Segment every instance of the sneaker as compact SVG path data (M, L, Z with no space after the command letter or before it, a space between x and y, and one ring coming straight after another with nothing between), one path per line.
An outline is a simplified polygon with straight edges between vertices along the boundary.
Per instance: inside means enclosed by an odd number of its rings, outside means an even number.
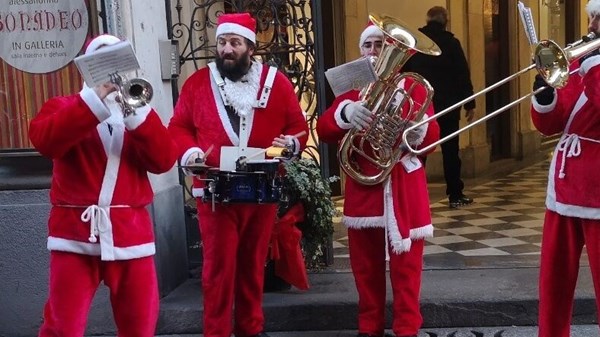
M469 205L469 204L473 203L473 199L471 198L466 197L465 195L461 194L460 196L456 197L449 197L449 207L452 208L457 208L461 206Z

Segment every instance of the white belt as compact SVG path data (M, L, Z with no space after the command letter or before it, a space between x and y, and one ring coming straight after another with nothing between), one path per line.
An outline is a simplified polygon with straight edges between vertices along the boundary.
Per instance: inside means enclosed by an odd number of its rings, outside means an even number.
M600 144L600 140L584 137L579 136L576 134L565 134L560 140L557 147L557 150L562 152L562 158L561 167L559 173L559 178L562 179L566 176L565 167L566 159L572 157L578 157L581 153L581 144L580 140L585 140L596 143Z
M100 243L102 260L114 260L114 241L112 233L112 223L110 219L110 208L127 208L131 206L127 205L112 205L108 206L90 205L82 212L80 219L84 222L90 222L90 231L89 242L94 243L98 242L98 237L101 238ZM86 206L62 205L58 205L59 207L78 208L83 208Z

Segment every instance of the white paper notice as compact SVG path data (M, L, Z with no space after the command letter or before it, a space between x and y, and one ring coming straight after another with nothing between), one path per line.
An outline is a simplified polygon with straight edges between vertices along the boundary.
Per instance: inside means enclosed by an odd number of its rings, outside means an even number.
M91 54L79 56L74 61L85 82L88 86L93 87L110 81L110 74L116 73L123 74L134 70L139 69L139 63L131 45L128 41L123 41L113 45L103 47Z
M528 41L530 45L537 45L538 41L537 35L533 20L532 14L530 8L525 6L520 0L518 3L518 8L521 19Z
M377 80L377 76L371 60L368 58L362 58L349 62L327 70L325 75L336 97L352 89L359 90L371 83Z

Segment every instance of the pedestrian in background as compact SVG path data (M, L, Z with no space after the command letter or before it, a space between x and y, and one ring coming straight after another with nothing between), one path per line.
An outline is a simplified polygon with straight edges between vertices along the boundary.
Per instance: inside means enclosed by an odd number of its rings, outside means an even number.
M345 184L345 200L342 220L348 231L350 262L359 296L358 311L358 337L384 337L386 302L386 255L389 255L389 269L393 295L393 315L392 330L397 337L416 337L422 323L419 301L423 258L424 238L433 236L425 170L420 160L412 154L404 152L384 182L371 186L364 185L348 175ZM337 144L351 130L368 128L373 119L373 113L363 106L357 88L339 96L318 120L317 129L320 141ZM368 25L360 36L359 46L362 57L379 56L384 42L383 32L374 25ZM409 133L407 139L413 147L429 145L440 137L437 123L433 121ZM359 166L362 173L368 175L378 171L365 157L355 155L351 159ZM417 106L425 102L426 92L422 86L417 86L411 96ZM405 78L398 86L404 89L409 88L414 80ZM424 117L432 115L434 111L430 105Z
M50 251L49 295L44 310L42 326L39 333L39 337L79 337L84 336L89 309L98 286L102 281L110 290L110 298L118 336L129 337L154 337L159 307L158 284L153 256L155 252L153 225L147 207L153 200L154 194L148 178L148 172L159 174L172 169L176 159L175 145L157 113L148 105L136 108L134 113L124 118L120 104L116 100L117 88L110 82L90 88L85 84L79 93L69 96L52 98L45 103L30 124L30 140L39 153L53 160L53 171L50 192L51 209L48 224L49 233L47 246ZM90 42L86 49L88 55L103 47L120 42L119 38L109 35L101 35Z
M451 32L447 31L448 13L444 7L434 6L427 11L426 25L418 29L438 45L442 52L440 56L433 56L417 53L408 60L403 70L418 73L430 82L434 90L433 103L436 113L441 111L472 95L473 91L468 64L460 43ZM455 208L473 203L473 199L468 197L463 193L464 183L461 178L461 160L459 154L459 137L457 136L441 144L444 176L446 184L446 193L451 208ZM459 129L461 106L442 116L437 119L440 129L440 138L446 137ZM476 104L472 99L464 104L465 116L468 122L472 121Z
M239 156L221 155L225 150L232 150L236 155L251 148L265 149L271 146L290 148L294 154L298 154L306 144L308 129L303 113L292 85L285 75L275 68L255 62L252 56L256 47L256 23L249 13L219 15L216 33L216 60L191 75L184 83L168 128L178 145L180 162L190 165L199 158L209 167L221 167L225 161L232 163L238 160ZM205 337L230 337L232 332L238 337L266 337L262 306L265 264L272 232L276 218L277 203L216 204L213 212L212 204L203 202L199 197L197 204L203 252L202 285L204 301L203 333ZM193 178L193 195L198 198L206 183L198 177Z
M570 75L566 87L556 90L548 86L541 76L537 75L533 86L534 90L547 87L532 98L531 114L534 125L544 135L562 134L553 155L549 170L546 203L546 212L544 220L541 253L539 288L539 337L569 337L573 310L573 301L578 275L582 250L585 245L589 261L597 302L600 288L600 181L596 172L600 164L600 56L597 49L577 62L573 62L571 71L580 66L579 71ZM600 0L590 0L585 8L589 18L588 31L600 34Z

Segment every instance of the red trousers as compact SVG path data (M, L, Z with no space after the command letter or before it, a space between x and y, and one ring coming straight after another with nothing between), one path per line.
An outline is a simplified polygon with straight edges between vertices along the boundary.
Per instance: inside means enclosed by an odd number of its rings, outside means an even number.
M366 333L372 335L383 335L385 327L386 281L386 251L385 232L383 228L370 228L356 229L348 228L350 261L359 297L358 310L358 328L360 333ZM416 335L422 323L419 301L421 281L423 250L424 244L423 240L412 241L411 251L400 254L396 254L389 251L390 258L389 265L393 297L393 318L392 329L397 336Z
M214 213L211 209L211 205L198 202L199 222L203 245L203 259L202 282L204 301L203 333L205 337L230 337L232 330L236 336L250 336L263 331L264 317L262 308L264 277L264 269L270 240L276 216L276 204L245 204L227 205L217 204ZM235 324L232 329L232 312Z
M541 253L541 260L539 286L539 337L569 337L573 305L574 294L579 271L580 257L585 244L596 295L597 309L600 313L600 306L598 302L598 294L600 294L600 220L592 220L562 216L552 211L547 210L545 215Z
M44 321L39 333L39 337L80 337L84 336L89 309L95 293L102 280L110 290L110 299L117 328L117 337L154 337L158 315L159 295L153 256L136 259L120 261L101 261L100 257L83 255L65 252L52 251L50 257L49 297L44 309Z

